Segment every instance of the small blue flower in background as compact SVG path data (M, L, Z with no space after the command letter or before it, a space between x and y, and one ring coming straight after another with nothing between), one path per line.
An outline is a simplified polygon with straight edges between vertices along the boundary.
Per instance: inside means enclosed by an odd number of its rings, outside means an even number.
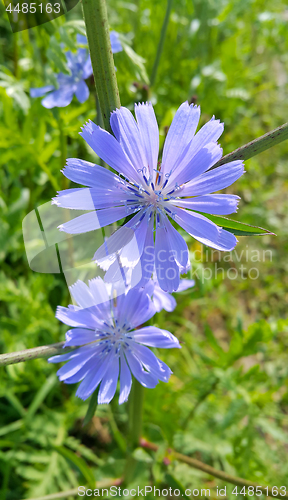
M46 86L39 88L30 88L30 94L31 98L42 97L47 94L41 102L43 106L47 108L60 107L64 107L70 104L74 94L80 103L85 102L89 96L89 90L84 80L88 78L93 74L90 56L87 48L79 48L76 53L66 52L67 66L71 74L66 74L60 73L56 75L58 86L57 90L53 85ZM110 36L112 48L112 52L118 52L122 50L122 46L118 38L118 33L111 31ZM87 45L87 37L78 34L76 38L79 45Z
M157 313L164 309L168 312L172 312L176 307L177 303L174 297L169 293L162 290L159 285L156 275L148 283L145 288L146 291L151 298L155 307ZM194 287L196 281L188 279L180 279L180 283L178 288L176 292L184 291L190 288Z
M112 51L113 53L117 53L123 50L123 48L119 39L119 35L120 34L115 31L111 31L110 34L110 39ZM77 33L76 37L77 43L80 45L88 45L87 37L83 35Z
M144 282L150 279L155 265L158 281L161 289L168 292L177 291L180 282L179 272L184 275L190 267L188 248L184 239L170 222L170 218L201 243L221 251L230 251L236 246L237 240L234 234L218 226L200 213L224 215L235 212L240 198L235 195L214 193L226 188L236 181L244 172L243 161L237 160L210 170L222 158L222 150L217 142L223 131L223 124L213 118L195 134L200 116L200 108L185 102L178 109L170 127L164 145L162 160L158 164L159 142L159 130L151 102L135 105L136 122L130 110L122 107L111 114L110 123L114 136L90 121L83 128L81 135L99 157L118 173L114 174L98 166L79 159L69 159L63 173L68 179L88 187L61 191L53 201L60 207L93 211L59 226L60 230L73 234L88 232L113 223L128 216L132 216L128 222L117 230L95 253L94 258L105 271L110 261L114 267L117 263L110 258L113 250L123 267L135 267L135 252L129 250L129 244L125 249L124 232L129 228L134 230Z
M92 68L90 56L85 48L79 48L75 54L69 51L66 54L67 66L70 71L71 75L60 73L56 75L58 86L57 91L53 85L40 88L31 88L30 93L31 97L42 97L49 91L48 95L41 102L43 106L47 108L60 107L64 107L70 104L74 94L80 103L85 102L89 96L89 90L84 80L88 78L92 75Z
M158 359L147 346L163 348L180 348L179 342L170 332L151 326L136 328L151 318L155 313L155 307L146 291L133 289L121 295L115 297L112 287L105 284L100 277L89 281L89 286L79 280L69 289L79 306L58 307L56 317L64 323L74 327L66 333L66 341L65 346L82 346L70 353L53 357L48 360L54 363L69 361L57 371L60 381L70 384L81 382L77 390L76 395L85 401L100 384L98 399L99 404L109 403L115 394L118 380L120 375L120 387L119 404L127 401L132 385L132 374L144 387L153 388L157 385L159 380L167 382L172 372L166 364Z

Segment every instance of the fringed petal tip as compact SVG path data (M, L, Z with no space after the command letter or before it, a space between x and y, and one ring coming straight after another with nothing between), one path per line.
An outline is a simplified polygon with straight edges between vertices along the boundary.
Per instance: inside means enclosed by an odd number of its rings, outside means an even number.
M150 101L147 101L145 102L140 103L140 102L134 104L134 109L139 108L137 107L148 106L153 107L152 102Z

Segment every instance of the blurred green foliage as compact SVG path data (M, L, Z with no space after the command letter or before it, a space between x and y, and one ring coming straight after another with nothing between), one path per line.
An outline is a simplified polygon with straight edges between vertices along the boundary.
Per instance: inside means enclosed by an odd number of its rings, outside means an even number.
M222 482L180 463L163 464L165 446L170 446L227 472L263 484L287 486L288 406L288 324L286 303L288 294L287 261L288 242L287 167L288 146L286 142L246 162L247 174L228 190L241 196L240 210L234 219L268 228L279 236L244 237L231 255L225 256L202 247L188 238L193 265L191 274L198 279L195 289L178 295L178 307L171 315L162 311L156 318L157 325L173 332L182 341L181 352L159 352L159 356L172 368L174 374L168 384L160 383L155 389L145 391L144 436L159 445L158 453L137 450L134 484L141 486L153 482L158 488L178 484L185 488L211 488L211 497L216 496L216 485L223 486ZM69 296L63 275L36 274L31 271L26 260L22 234L22 220L30 211L51 199L56 190L67 187L61 173L67 148L67 156L95 160L78 133L86 119L97 119L92 81L90 99L81 106L76 100L67 108L52 112L42 107L39 99L30 100L28 89L50 83L65 61L59 47L62 41L67 47L83 29L80 4L65 18L13 35L1 3L0 74L0 258L1 262L0 285L0 350L8 352L63 340L65 329L54 317L56 306L69 304ZM174 0L168 31L155 85L149 92L158 118L162 143L177 107L186 99L201 104L201 124L214 115L226 123L221 143L226 153L287 121L288 49L287 24L287 6L284 0L196 0L192 1ZM35 498L123 474L125 437L127 428L127 404L97 407L96 415L88 425L81 427L88 405L75 397L75 388L58 382L55 373L57 368L40 359L1 369L0 406L0 499L11 500ZM122 104L132 109L134 102L145 100L166 6L165 1L139 0L133 1L109 0L110 27L123 34L126 50L114 56ZM67 146L60 141L64 134L67 138ZM227 488L231 499L232 485Z

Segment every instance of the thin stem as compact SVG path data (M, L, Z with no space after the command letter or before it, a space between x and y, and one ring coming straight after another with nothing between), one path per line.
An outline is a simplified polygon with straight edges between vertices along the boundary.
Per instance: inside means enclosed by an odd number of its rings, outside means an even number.
M61 115L61 111L57 108L56 109L58 112L58 120L59 130L60 152L61 152L60 161L61 168L62 170L65 166L67 158L67 139L64 130L64 124L63 119ZM65 176L63 176L62 181L62 187L63 189L67 189L69 185L69 179Z
M211 170L220 166L228 162L236 160L246 160L288 139L288 123L286 123L281 126L248 143L242 146L230 153L226 155L219 161L209 170Z
M167 458L171 460L175 459L179 461L187 464L192 467L202 471L208 474L231 484L248 487L251 486L260 489L264 495L268 496L276 498L288 498L288 494L279 493L279 494L272 493L272 487L262 486L258 484L248 480L227 474L224 471L218 470L198 460L177 452L171 449L167 449ZM154 451L158 451L158 446L142 438L140 441L140 446L147 449ZM268 495L267 494L267 487L268 489Z
M111 45L106 4L106 0L82 0L84 18L93 71L96 89L99 101L105 129L111 132L110 123L110 113L115 109L120 107L120 100Z
M62 348L65 342L62 342L38 347L11 353L3 354L0 355L0 366L4 366L17 363L35 359L40 358L46 358L55 355L60 354L64 354L74 349L70 347L66 348Z
M70 496L78 496L79 494L79 487L76 487L78 488L68 490L63 492L55 493L32 499L28 499L31 500L57 500L61 498L66 498ZM118 479L114 479L110 480L108 479L100 481L95 484L95 488L99 489L99 490L113 486L120 486L122 483L122 478L116 478Z
M208 390L201 395L194 406L191 410L188 415L185 419L181 427L184 429L186 428L190 420L192 420L194 417L195 413L202 402L204 402L207 397L213 392L217 385L219 381L220 380L216 379Z
M150 86L152 87L155 83L159 64L163 49L168 26L169 22L170 15L172 7L173 0L167 0L167 4L165 16L162 27L156 55L150 78Z

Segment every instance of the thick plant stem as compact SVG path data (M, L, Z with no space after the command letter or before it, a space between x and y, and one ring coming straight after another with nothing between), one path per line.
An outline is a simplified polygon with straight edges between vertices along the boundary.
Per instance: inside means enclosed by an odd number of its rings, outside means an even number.
M141 436L142 432L142 414L144 398L144 388L137 380L133 380L132 393L130 398L129 415L129 428L130 442L133 448L139 446L139 440Z
M120 107L120 100L111 45L106 4L106 0L82 0L83 11L86 28L88 43L91 59L95 83L105 129L111 132L110 123L110 113L115 109Z
M127 451L128 454L124 474L124 481L127 486L133 478L136 465L136 460L133 456L133 452L139 445L140 438L142 433L142 418L143 410L144 392L144 388L138 381L134 379L132 386L131 394L129 398L129 428L128 432L129 438L129 443Z
M211 170L220 166L226 163L236 160L246 160L276 145L288 139L288 123L286 123L281 126L240 147L232 152L226 155L219 161L209 170Z
M40 358L46 358L55 355L60 354L64 354L74 349L70 347L68 348L63 348L64 342L53 344L24 350L16 352L4 354L0 355L0 366L4 366L17 363L35 359Z
M173 0L167 0L167 4L165 16L162 27L156 55L150 79L150 85L152 88L155 83L157 75L158 68L164 45L164 43L166 35L169 22L170 15L172 7Z

